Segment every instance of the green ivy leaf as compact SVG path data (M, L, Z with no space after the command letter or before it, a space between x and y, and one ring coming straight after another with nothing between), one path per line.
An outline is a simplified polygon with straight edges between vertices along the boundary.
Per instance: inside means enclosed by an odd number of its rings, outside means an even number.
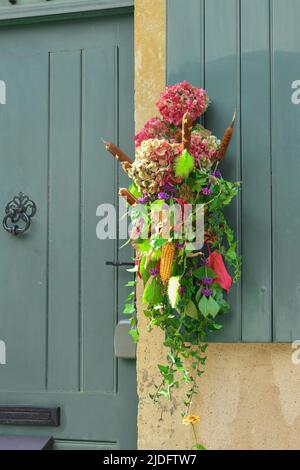
M163 246L168 242L168 239L163 238L159 237L151 240L150 244L154 250L160 249Z
M201 451L207 450L202 444L196 444L194 447L195 450L203 450Z
M140 274L142 278L144 285L146 284L150 277L150 274L149 269L151 268L155 268L156 264L155 262L151 261L148 262L147 267L145 267L145 264L147 259L147 255L144 255L141 259L139 269Z
M152 277L147 281L143 294L142 301L144 304L148 304L149 306L153 306L162 302L163 299L161 291L161 287L159 282L156 278L152 278Z
M131 304L127 303L124 308L123 313L126 314L133 314L135 312L135 308L134 304L130 303Z
M135 243L136 248L139 252L144 253L144 252L148 253L150 251L151 247L149 240L146 240L142 239L140 240L136 240Z
M158 364L158 368L163 375L168 374L169 370L169 366L166 366Z
M129 332L129 334L131 337L134 343L137 343L139 339L139 335L138 330L134 329L131 329Z
M212 330L217 331L221 330L223 327L223 325L213 322L209 324L209 328Z
M136 281L130 281L124 286L127 287L134 287L136 285Z
M220 307L213 297L205 298L207 297L203 296L202 297L199 302L198 306L200 311L203 315L205 317L211 316L214 318L218 313L220 309Z
M184 310L184 314L192 318L197 319L198 317L198 311L196 306L192 300L190 300L187 304Z
M220 306L219 305L213 297L209 297L207 306L208 314L212 316L214 318L216 317L220 310Z
M217 277L216 273L210 268L208 267L201 267L193 271L193 276L200 280L204 277L209 277L213 278L213 279Z
M195 299L196 299L197 304L199 303L202 293L202 287L200 287L197 292L196 295Z
M208 308L208 299L204 296L203 295L198 304L198 307L203 316L206 317L209 315Z

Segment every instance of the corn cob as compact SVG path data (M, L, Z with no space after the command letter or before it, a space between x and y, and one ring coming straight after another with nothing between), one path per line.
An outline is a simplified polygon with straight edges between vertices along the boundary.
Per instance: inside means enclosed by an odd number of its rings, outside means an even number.
M218 153L217 160L221 160L225 155L228 147L230 143L231 139L233 135L233 130L235 122L236 114L237 113L234 113L232 121L230 125L226 130L222 139Z
M173 243L167 242L162 248L162 252L160 266L160 274L162 282L165 283L170 279L172 271L173 263L175 255L175 244Z

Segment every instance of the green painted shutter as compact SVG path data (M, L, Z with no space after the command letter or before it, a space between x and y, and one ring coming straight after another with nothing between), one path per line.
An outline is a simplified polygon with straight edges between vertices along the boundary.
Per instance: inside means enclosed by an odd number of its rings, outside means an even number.
M168 0L167 80L169 84L185 79L197 85L206 87L213 102L205 117L205 125L221 136L236 108L238 115L238 122L224 168L226 176L243 182L241 194L229 212L229 217L238 238L243 259L242 279L230 294L231 312L223 318L224 330L216 336L216 341L251 341L255 342L286 341L300 337L300 278L298 262L300 255L297 242L300 226L300 218L298 214L299 186L299 125L300 105L292 105L291 98L293 81L300 80L299 67L299 25L300 3L296 0L189 0Z

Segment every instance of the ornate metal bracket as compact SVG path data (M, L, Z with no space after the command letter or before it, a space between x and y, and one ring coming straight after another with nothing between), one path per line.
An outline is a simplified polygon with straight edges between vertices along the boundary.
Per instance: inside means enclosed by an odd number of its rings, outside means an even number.
M3 226L6 231L14 235L24 234L29 228L31 224L31 219L35 214L37 209L35 204L28 196L21 192L20 191L6 206L5 211L6 215L4 217L3 222ZM22 222L21 226L17 225L20 221Z

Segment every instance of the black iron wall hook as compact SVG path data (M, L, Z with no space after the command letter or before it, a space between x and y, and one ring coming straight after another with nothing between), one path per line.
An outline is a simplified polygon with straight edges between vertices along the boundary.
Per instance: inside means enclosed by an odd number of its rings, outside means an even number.
M21 192L20 191L6 206L5 210L5 214L3 221L3 226L6 231L14 235L24 234L29 228L31 224L31 219L35 215L37 210L36 205L28 196ZM21 226L17 223L21 222Z

